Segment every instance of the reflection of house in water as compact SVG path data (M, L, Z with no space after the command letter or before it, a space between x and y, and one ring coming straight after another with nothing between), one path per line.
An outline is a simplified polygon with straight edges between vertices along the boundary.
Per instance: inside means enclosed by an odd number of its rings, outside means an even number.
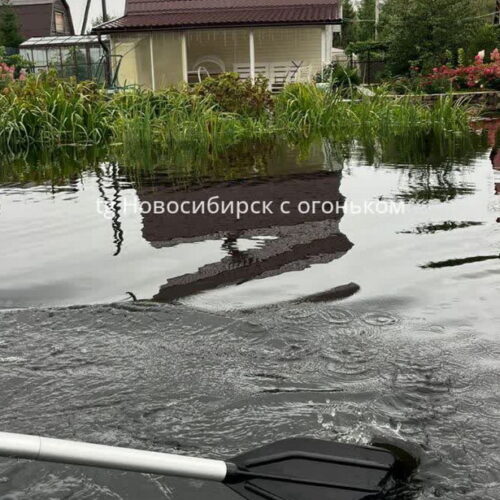
M303 214L299 213L298 206L301 201L328 201L335 205L344 201L339 189L342 175L338 172L317 172L268 178L262 178L213 184L184 191L177 190L171 186L157 187L139 187L137 192L141 202L166 204L171 201L179 204L186 200L192 206L217 196L221 203L236 202L272 202L273 214L247 214L238 219L231 213L205 214L160 214L148 213L143 215L143 237L155 247L161 248L183 243L220 239L226 255L221 261L205 265L196 272L170 279L153 299L160 301L169 301L222 286L240 284L249 280L268 277L291 271L303 270L313 264L330 262L341 257L353 247L352 243L338 230L343 211L336 209L328 214L322 212ZM290 202L286 207L289 214L283 213L279 208L283 201ZM344 287L339 287L339 297L349 295ZM253 242L249 249L244 247L249 239ZM344 284L335 282L332 288Z

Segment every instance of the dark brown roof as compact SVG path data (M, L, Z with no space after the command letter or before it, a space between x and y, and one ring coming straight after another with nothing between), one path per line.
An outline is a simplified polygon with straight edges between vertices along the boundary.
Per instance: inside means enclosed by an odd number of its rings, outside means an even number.
M98 30L103 32L124 31L139 31L147 29L170 29L255 25L281 25L320 24L335 23L340 21L340 0L128 0L125 16L100 26Z

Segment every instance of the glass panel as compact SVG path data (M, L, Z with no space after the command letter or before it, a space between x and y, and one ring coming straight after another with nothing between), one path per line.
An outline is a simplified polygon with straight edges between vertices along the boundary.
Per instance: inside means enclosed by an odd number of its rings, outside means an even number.
M91 63L99 63L102 57L102 48L92 47L89 50L90 57Z
M58 36L50 37L35 37L28 40L24 42L21 46L23 48L29 48L35 45L41 46L56 45L77 45L84 44L93 45L97 46L99 44L98 37L94 36L62 36ZM102 39L105 43L109 41L109 37L103 35Z
M35 37L30 39L26 42L24 43L28 44L35 44L39 43L42 38L38 37Z
M21 48L20 51L20 56L24 59L31 61L33 61L32 53L31 49Z
M61 48L62 64L62 72L61 76L67 78L76 75L76 70L75 63L74 52L73 48L63 47Z
M48 60L49 64L61 65L61 55L60 50L57 46L53 48L48 48Z
M76 61L76 72L75 77L80 81L84 80L88 80L91 76L89 70L86 52L85 48L79 48L73 47L74 56Z
M61 49L62 61L64 65L70 64L73 65L74 63L74 58L73 53L74 55L74 49L70 47L62 47Z
M103 71L100 64L92 64L90 68L91 75L91 78L99 82L103 80Z
M45 49L38 49L34 48L33 51L33 62L35 66L47 66L47 53Z

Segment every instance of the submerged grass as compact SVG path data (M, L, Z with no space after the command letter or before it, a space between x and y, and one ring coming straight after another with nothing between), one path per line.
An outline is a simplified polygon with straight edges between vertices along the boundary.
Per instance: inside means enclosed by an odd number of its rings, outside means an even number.
M432 134L444 142L469 133L469 113L466 106L455 104L446 96L430 107L405 97L391 98L382 91L371 97L353 95L353 99L347 100L339 93L322 91L313 85L291 84L274 98L264 96L262 87L254 96L248 84L235 91L228 106L227 92L221 97L206 91L214 86L213 82L203 89L169 89L155 93L142 89L110 95L93 83L78 83L49 74L30 78L25 83L14 83L0 94L0 152L24 155L27 151L52 149L69 145L100 147L117 150L131 159L143 159L161 153L179 157L180 152L187 152L191 157L208 160L215 159L237 145L282 140L298 145L307 144L320 137L342 143L350 141L371 142L400 137L418 138ZM242 92L241 110L237 111L238 91ZM223 84L228 85L233 80L226 78Z
M229 147L244 141L262 139L270 134L265 117L252 117L220 110L215 102L211 98L192 94L188 92L173 89L168 91L156 93L145 91L137 91L131 94L120 94L114 97L111 104L117 116L112 127L114 141L127 147L146 149L152 144L163 149L170 150L175 148L188 149L193 153L208 156L220 154Z
M453 102L451 97L445 96L430 107L409 98L402 97L394 98L382 93L371 97L363 96L353 99L345 100L340 93L324 92L311 85L292 84L288 86L277 98L276 117L281 129L294 138L309 137L313 135L331 138L348 139L359 139L376 136L381 137L389 135L425 132L431 132L442 135L468 133L470 116L468 107Z
M109 138L110 126L113 119L113 111L109 104L103 97L102 91L92 82L80 83L57 79L29 78L26 82L6 87L0 95L0 149L4 151L21 151L33 147L49 148L64 145L86 144L91 145L102 143Z

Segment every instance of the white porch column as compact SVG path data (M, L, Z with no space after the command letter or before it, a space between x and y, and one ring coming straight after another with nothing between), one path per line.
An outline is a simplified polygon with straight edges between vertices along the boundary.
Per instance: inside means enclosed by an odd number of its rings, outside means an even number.
M150 41L150 56L151 72L152 86L152 90L155 91L156 89L156 80L155 69L154 50L154 46L153 33L151 32L149 37Z
M326 27L322 25L321 30L321 71L322 77L324 74L324 69L326 65L326 43L327 45Z
M253 85L255 82L255 51L254 34L253 30L250 30L249 35L249 42L250 64L250 78Z
M187 43L186 32L182 32L181 46L182 54L182 70L183 78L184 82L188 83L188 69L187 48Z
M321 63L323 67L326 63L326 47L327 43L326 28L324 25L321 29Z

